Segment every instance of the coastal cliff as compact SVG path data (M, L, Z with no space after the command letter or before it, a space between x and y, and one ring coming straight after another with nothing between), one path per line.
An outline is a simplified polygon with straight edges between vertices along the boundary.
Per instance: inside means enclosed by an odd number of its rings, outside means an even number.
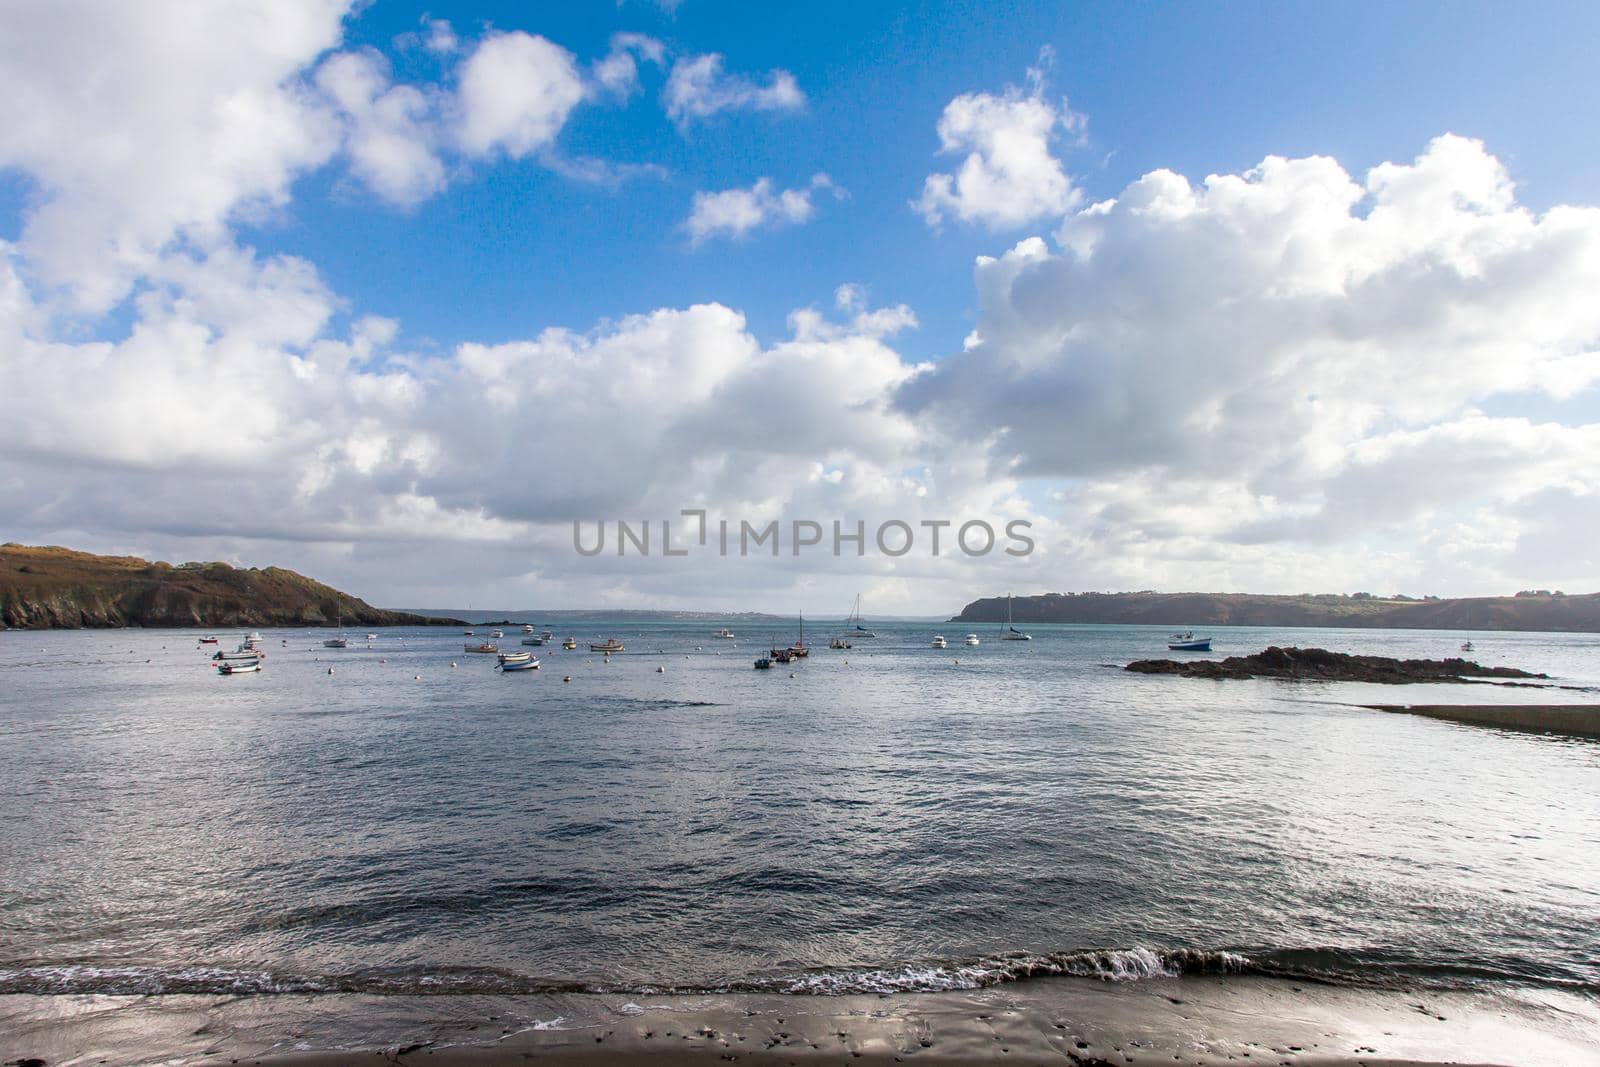
M1083 593L1017 597L1011 602L1012 616L1017 623L1153 624L1167 626L1265 626L1600 632L1600 594L1568 595L1540 591L1512 596L1450 599L1328 595L1274 595L1194 593ZM969 623L1002 622L1007 618L1007 598L991 597L970 602L952 621Z
M239 569L221 562L172 564L131 557L101 556L54 546L34 547L10 543L0 545L0 629L159 627L250 628L269 626L372 626L453 624L459 621L381 609L292 571L275 567Z

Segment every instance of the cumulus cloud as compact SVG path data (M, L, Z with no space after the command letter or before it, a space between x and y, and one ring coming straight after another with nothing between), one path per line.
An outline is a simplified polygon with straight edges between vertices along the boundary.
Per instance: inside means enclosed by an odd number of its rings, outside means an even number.
M457 97L458 121L455 135L467 155L486 156L499 151L512 158L522 158L550 145L584 95L583 82L571 52L540 36L517 31L491 34L482 39L460 69Z
M1010 85L999 95L981 92L958 95L946 106L937 125L941 154L966 154L957 172L929 174L919 198L911 204L931 226L937 226L947 217L996 229L1015 228L1048 216L1059 216L1082 198L1053 152L1053 144L1063 132L1080 133L1085 119L1071 110L1064 98L1058 104L1044 97L1044 70L1031 68L1029 92Z
M439 191L445 185L445 166L437 154L436 101L418 87L391 84L386 60L373 51L336 54L323 63L316 73L315 82L336 105L345 124L344 148L355 176L388 202L403 206L414 205Z
M18 167L39 182L45 201L29 215L21 242L29 267L45 285L63 291L76 310L95 314L117 303L166 246L179 239L214 243L241 212L276 209L286 203L295 177L325 162L338 147L338 126L296 77L320 54L338 43L348 0L245 0L197 5L168 0L135 4L7 4L0 12L0 167Z
M637 33L617 33L612 36L608 54L593 64L591 74L599 90L625 101L639 90L639 61L643 60L659 67L665 62L665 46L659 41L646 35Z
M783 69L770 71L768 83L764 86L743 76L723 72L724 56L715 52L677 59L674 63L662 95L662 104L669 118L681 128L724 111L737 110L775 111L798 110L804 106L805 98L793 76Z
M739 239L757 228L802 223L810 219L816 210L812 198L814 191L830 191L837 197L845 195L825 173L817 173L806 186L778 191L768 177L759 178L749 189L737 188L716 192L696 192L691 212L683 227L690 236L691 243L697 245L718 235Z

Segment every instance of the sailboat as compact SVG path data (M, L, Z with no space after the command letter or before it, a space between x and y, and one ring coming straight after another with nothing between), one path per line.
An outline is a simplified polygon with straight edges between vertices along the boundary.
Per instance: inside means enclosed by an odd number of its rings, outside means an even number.
M1012 597L1008 594L1007 602L1008 608L1007 628L1001 635L1001 640L1012 641L1031 641L1031 636L1016 629L1012 624Z
M854 627L848 636L858 639L869 638L875 638L879 635L862 625L860 610L860 595L858 594L852 611L846 620L846 624Z
M772 649L772 658L779 662L788 662L794 658L805 658L809 656L809 648L805 646L803 634L803 611L799 617L799 635L797 641L786 649Z

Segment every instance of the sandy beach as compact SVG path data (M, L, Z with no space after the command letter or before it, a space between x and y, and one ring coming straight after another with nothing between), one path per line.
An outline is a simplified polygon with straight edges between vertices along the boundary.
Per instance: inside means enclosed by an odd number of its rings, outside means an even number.
M353 1063L494 1065L536 1060L558 1063L943 1064L994 1062L1025 1064L1367 1064L1496 1064L1532 1067L1589 1067L1600 1062L1600 1004L1582 997L1542 992L1523 996L1361 989L1260 978L1188 978L1126 983L1049 979L965 992L829 997L766 995L649 996L610 995L378 997L355 995L228 997L0 996L0 1061L42 1061L54 1067L100 1064L274 1064L311 1066Z
M1454 722L1544 733L1556 733L1600 738L1600 706L1588 705L1427 705L1371 704L1362 706L1372 710L1419 715Z

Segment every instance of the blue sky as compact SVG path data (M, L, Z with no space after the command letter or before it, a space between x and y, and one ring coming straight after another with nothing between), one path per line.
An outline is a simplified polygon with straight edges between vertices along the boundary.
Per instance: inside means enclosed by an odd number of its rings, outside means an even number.
M1267 155L1331 154L1353 172L1413 153L1431 137L1448 130L1479 138L1514 169L1522 201L1536 208L1598 199L1600 141L1569 132L1596 126L1593 52L1600 15L1592 6L1449 4L1248 5L936 4L905 5L816 4L779 15L761 5L689 2L668 13L648 2L574 5L383 3L350 21L347 41L383 51L401 77L438 78L440 63L422 50L398 51L393 42L429 17L449 19L459 33L520 29L547 36L585 60L601 57L615 31L646 32L690 52L722 52L734 71L791 70L808 98L805 110L790 114L722 114L681 137L651 100L665 76L645 71L645 94L622 108L581 108L559 141L564 154L663 167L666 173L596 188L514 160L474 165L465 180L408 213L338 193L336 174L313 175L290 217L247 232L261 246L308 256L362 311L397 316L417 338L504 340L556 324L578 328L629 312L714 299L741 308L764 340L780 336L791 308L827 299L842 280L866 283L877 302L910 304L923 324L904 346L916 358L938 358L957 348L976 317L970 282L972 258L1001 248L1003 236L957 224L935 233L907 206L938 159L934 124L952 95L1020 84L1044 45L1056 50L1048 88L1088 118L1087 143L1062 157L1091 200L1111 195L1148 170L1166 166L1194 178L1249 169ZM850 196L826 205L812 224L691 250L679 229L695 190L747 185L763 175L790 186L828 172Z
M152 555L294 565L386 603L780 607L808 597L846 604L862 589L887 611L936 612L995 591L1126 588L1453 592L1596 585L1600 556L1572 531L1600 518L1600 211L1596 10L1590 5L816 4L790 9L697 0L550 5L224 0L204 7L157 0L112 8L77 2L0 9L0 492L6 537ZM573 519L668 517L687 506L760 519L1028 519L1042 548L1030 558L785 558L758 562L578 559L570 546Z

